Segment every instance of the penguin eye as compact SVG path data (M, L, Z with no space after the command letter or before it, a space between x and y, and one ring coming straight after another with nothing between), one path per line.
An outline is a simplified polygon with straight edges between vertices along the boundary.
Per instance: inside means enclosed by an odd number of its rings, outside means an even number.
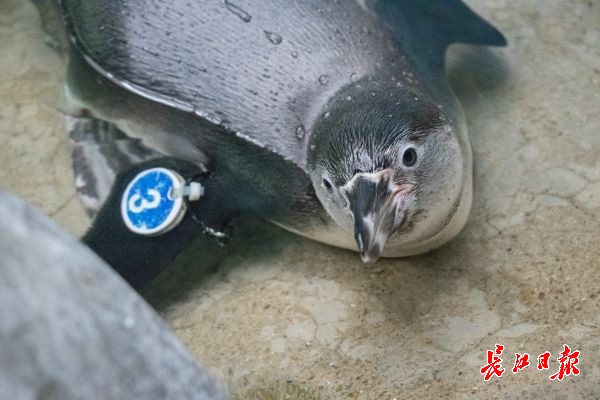
M410 147L405 150L403 154L402 159L403 164L407 167L411 167L415 165L417 161L417 153L415 149L416 148Z
M323 179L323 184L325 187L330 193L333 192L333 186L331 182L328 179L324 178Z

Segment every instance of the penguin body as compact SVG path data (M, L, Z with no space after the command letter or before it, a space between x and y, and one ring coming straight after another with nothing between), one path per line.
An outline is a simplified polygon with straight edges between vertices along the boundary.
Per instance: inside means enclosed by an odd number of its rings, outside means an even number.
M110 1L100 3L63 0L61 6L72 45L67 92L72 114L109 122L138 144L135 158L122 146L112 146L113 154L104 147L103 158L123 160L105 181L136 162L163 156L188 162L219 177L218 196L227 199L223 221L237 215L250 214L260 216L301 235L330 244L360 251L365 261L420 253L443 244L459 233L469 213L471 198L471 153L462 110L444 76L444 53L449 44L459 42L489 45L505 45L502 35L458 0L416 1L377 0L356 2L215 0L162 2ZM109 194L90 183L92 176L106 174L111 161L91 163L81 156L73 166L81 184L101 208ZM98 150L83 146L80 152L98 156Z

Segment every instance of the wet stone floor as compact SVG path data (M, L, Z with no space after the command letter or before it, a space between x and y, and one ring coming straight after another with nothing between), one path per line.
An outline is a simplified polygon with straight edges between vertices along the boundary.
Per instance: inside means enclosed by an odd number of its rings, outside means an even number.
M442 248L422 256L381 261L373 266L364 266L356 254L315 243L253 220L240 224L230 247L193 246L154 284L147 295L183 342L205 363L235 399L544 398L597 398L600 387L600 226L600 3L590 0L561 1L557 0L468 0L469 4L503 31L511 44L507 49L486 49L455 46L449 54L449 75L463 103L468 120L474 153L474 205L468 224L458 238ZM89 223L75 197L70 168L70 150L59 113L65 64L46 44L35 9L24 0L0 0L0 184L35 204L74 234L81 234ZM579 376L567 376L561 383L548 378L558 370L563 343L579 351ZM497 344L503 345L503 376L485 383L479 369L486 364L486 352ZM531 365L514 375L511 371L517 353L529 353ZM548 350L551 354L548 370L537 370L537 356Z

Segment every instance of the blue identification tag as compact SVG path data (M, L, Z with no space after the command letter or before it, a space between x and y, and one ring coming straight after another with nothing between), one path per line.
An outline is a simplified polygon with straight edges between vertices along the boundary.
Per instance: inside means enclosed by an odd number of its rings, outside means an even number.
M152 168L139 173L128 185L122 197L121 210L122 217L127 227L133 232L141 235L154 236L166 233L180 223L186 211L186 205L183 200L182 189L185 184L184 179L174 171L164 168Z

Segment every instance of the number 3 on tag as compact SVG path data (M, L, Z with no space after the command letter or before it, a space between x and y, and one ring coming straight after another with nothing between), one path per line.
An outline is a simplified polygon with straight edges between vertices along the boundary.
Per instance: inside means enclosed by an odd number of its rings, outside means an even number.
M184 179L176 172L165 168L155 167L141 172L133 178L123 194L121 205L121 213L124 223L130 231L142 235L153 236L165 233L177 226L182 219L186 211L186 207L182 196L172 198L171 193L182 188L185 183Z
M128 203L128 207L131 212L136 213L140 213L145 210L150 209L156 208L160 205L161 197L161 193L154 189L148 189L147 194L152 198L149 202L146 198L144 198L139 194L135 194L129 199Z

